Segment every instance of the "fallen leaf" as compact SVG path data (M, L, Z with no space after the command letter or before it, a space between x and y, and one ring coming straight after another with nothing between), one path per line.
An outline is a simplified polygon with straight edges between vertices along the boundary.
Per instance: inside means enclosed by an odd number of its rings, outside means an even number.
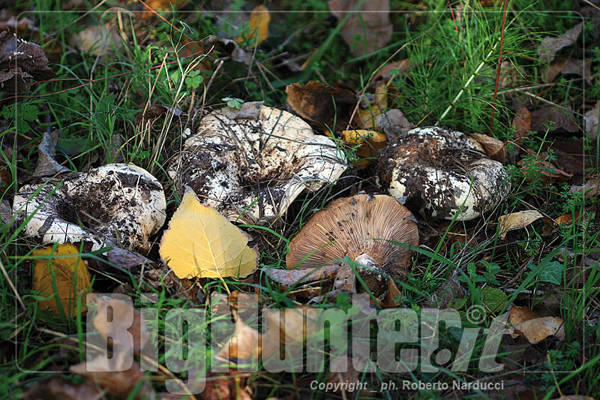
M239 318L236 321L235 329L233 334L221 349L217 355L217 359L229 366L242 365L247 369L252 365L256 366L262 351L261 345L260 334L257 329L250 327Z
M399 109L391 109L377 117L376 124L380 130L382 130L387 135L388 139L400 136L413 128L414 126L404 115Z
M579 193L583 192L586 197L598 197L600 194L600 178L593 178L586 181L584 185L580 186L572 186L569 191L572 193Z
M483 134L476 133L472 133L468 135L479 143L483 148L488 157L499 162L504 163L506 156L506 151L505 146L503 142L493 137Z
M71 381L58 377L54 377L38 383L28 389L25 395L25 399L30 400L43 400L50 399L73 400L94 400L102 398L104 394L93 382L87 382L80 384L76 384Z
M377 150L387 146L387 136L383 133L375 131L363 130L350 130L348 131L342 131L342 140L353 147L358 146L356 155L360 158L355 164L359 168L368 166L367 165L371 162L376 160L377 156Z
M591 68L592 62L588 59L581 59L561 58L556 60L542 70L542 81L546 83L551 83L560 75L577 75L583 77L587 83L591 85Z
M123 47L123 40L117 30L108 24L104 25L93 25L88 27L74 36L71 41L72 46L77 48L86 53L96 56L104 56Z
M245 29L246 33L236 39L236 43L245 44L245 47L249 48L260 45L265 40L268 38L268 31L270 19L271 19L268 8L263 5L259 5L252 10L252 11L247 29Z
M52 310L57 316L63 313L69 318L75 316L77 309L77 297L81 294L89 292L91 283L91 276L87 268L87 261L81 259L78 249L73 244L59 244L56 248L50 247L34 250L32 255L36 257L49 257L35 260L33 279L33 288L47 299L38 301L41 307ZM87 310L84 298L79 311L83 312ZM51 257L53 256L67 256L65 257Z
M518 109L512 122L512 126L516 127L515 136L516 141L519 145L527 137L532 129L532 125L533 119L531 112L527 108L523 106Z
M585 113L584 118L584 122L585 132L588 137L594 140L598 137L598 119L600 112L600 101L597 101L595 105L592 109Z
M559 50L575 43L583 29L584 23L582 22L577 25L558 37L544 37L541 43L537 48L538 56L543 63L548 63L552 61Z
M481 299L482 303L486 308L489 313L496 313L502 311L507 304L508 300L508 296L501 290L496 288L490 287L484 287L481 292Z
M345 372L331 372L327 380L327 384L333 384L334 392L343 393L343 398L366 398L371 397L366 385L358 385L364 379L362 371L356 369L356 364L352 357L336 357L331 359L330 364L330 371L341 371L345 370ZM360 388L355 391L349 389L354 389L355 388ZM357 396L357 391L361 394Z
M218 373L211 373L207 378L206 386L200 395L202 400L251 400L252 397L245 388L247 377L233 372L220 374Z
M302 348L305 341L308 337L315 334L317 330L317 325L315 321L317 318L317 309L310 306L299 306L299 307L284 309L267 309L263 310L263 321L266 321L267 327L266 333L262 336L262 358L263 360L278 356L283 353L292 353L299 348Z
M160 254L162 259L174 272L180 278L188 278L197 277L206 278L245 277L256 270L258 259L258 254L256 250L247 246L249 240L247 235L215 210L200 203L192 189L187 189L182 201L169 223L169 229L164 233L160 246Z
M62 173L69 172L70 169L62 165L55 160L56 146L60 133L57 129L50 132L44 132L42 140L38 147L38 158L35 170L33 174L34 177L38 177L51 176Z
M533 170L536 176L541 175L542 177L542 182L546 184L555 182L556 181L569 181L573 176L573 174L568 173L560 169L550 162L541 158L545 155L539 154L537 159L520 160L518 164L526 175L530 174L529 170ZM530 154L534 154L531 151ZM529 176L527 180L530 180Z
M386 295L383 302L383 308L394 308L399 307L402 303L403 296L401 292L393 279L388 279L388 287ZM445 308L444 306L439 308Z
M576 121L573 111L569 108L562 109L552 106L544 106L532 112L532 129L541 132L545 132L549 130L549 132L565 131L566 132L580 132L581 130L575 121ZM548 128L549 124L552 127Z
M12 180L12 175L8 165L7 165L0 161L0 195L2 195L8 188L11 184Z
M300 268L292 270L285 270L270 268L264 268L262 269L271 279L288 287L292 287L301 283L307 283L325 280L330 280L334 278L337 272L341 267L341 265L333 265L329 266L325 266L317 268Z
M382 77L384 80L388 80L392 78L392 76L398 76L404 73L408 72L411 66L409 59L404 59L399 61L387 64L378 71L373 78L374 81Z
M390 7L389 0L374 0L363 2L356 0L330 0L328 4L331 12L338 20L340 24L344 18L348 18L341 29L341 35L345 42L348 44L353 55L357 57L365 55L381 49L392 39L393 27L390 21L389 16Z
M556 336L556 339L563 340L565 334L563 326L564 322L561 318L555 317L540 317L532 311L524 308L513 306L510 313L509 320L513 330L518 334L523 336L532 344L536 344L551 336Z
M501 239L505 239L508 232L513 230L522 229L528 226L539 219L544 217L542 214L535 210L527 210L500 216L498 221L500 233L499 238Z
M107 341L109 337L114 342L118 343L127 350L133 350L138 353L144 348L150 339L150 335L146 329L145 322L139 311L135 310L130 304L124 301L107 297L101 297L97 302L97 311L93 321L93 326L102 337ZM129 340L133 336L133 343Z
M328 86L316 81L312 81L303 86L297 83L286 86L287 103L294 112L318 128L324 131L330 130L344 130L348 124L354 108L357 103L357 97L352 91L338 87Z
M43 49L37 44L29 42L15 36L8 35L8 31L0 32L0 91L22 93L27 89L29 81L34 80L38 81L50 79L55 76L48 64L48 59Z
M145 374L141 371L138 363L134 362L132 367L124 371L122 365L118 364L121 358L117 357L109 358L102 356L93 359L89 362L83 362L70 367L70 371L86 378L110 393L121 399L150 399L155 397L154 392L150 383L145 377ZM136 389L135 395L131 394Z
M6 225L10 225L13 215L12 207L8 200L4 199L3 198L0 202L0 222Z
M145 12L140 14L141 18L146 19L157 15L155 12L162 11L170 11L175 7L180 5L185 2L182 0L146 0L144 6Z

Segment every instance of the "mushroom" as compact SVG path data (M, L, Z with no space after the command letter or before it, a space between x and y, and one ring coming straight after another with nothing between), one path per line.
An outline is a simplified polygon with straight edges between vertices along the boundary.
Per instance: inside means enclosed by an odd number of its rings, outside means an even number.
M167 172L176 183L180 192L184 191L185 186L190 186L204 203L216 209L231 220L239 220L250 223L263 223L272 221L282 216L297 196L304 190L315 191L327 184L335 182L346 169L346 161L342 152L331 139L315 134L310 126L301 119L287 112L253 103L247 103L237 112L228 107L211 113L203 118L197 134L186 140L183 150Z
M378 174L380 181L392 196L400 200L410 208L428 217L464 221L473 219L494 209L507 195L510 189L508 174L501 163L487 158L483 148L476 140L460 132L437 127L425 127L411 130L392 141L380 155Z
M316 213L292 240L289 245L290 250L286 257L287 269L324 267L347 257L366 267L365 271L374 272L379 280L381 273L404 280L411 261L411 250L392 242L396 242L416 246L420 243L417 225L410 211L391 196L359 194L351 197L339 199Z
M162 186L152 175L143 169L131 164L110 164L91 170L86 173L78 173L67 176L61 181L49 180L44 183L24 185L14 199L13 210L26 221L25 232L32 237L39 238L43 244L58 243L75 243L83 241L93 244L90 248L94 251L103 247L116 245L123 248L148 250L150 246L148 242L149 237L161 228L166 218L166 201Z

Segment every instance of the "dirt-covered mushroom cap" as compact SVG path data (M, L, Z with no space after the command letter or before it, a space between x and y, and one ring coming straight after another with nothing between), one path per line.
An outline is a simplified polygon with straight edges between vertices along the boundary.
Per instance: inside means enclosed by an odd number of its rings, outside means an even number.
M372 258L382 271L397 277L404 277L409 268L411 252L408 248L389 242L393 241L417 246L419 242L418 227L410 211L391 196L361 194L346 198L338 199L314 215L289 244L290 250L286 258L287 268L292 269L298 267L304 268L319 267L331 264L335 260L343 259L347 256L361 264L361 260Z
M76 243L84 241L92 244L92 250L96 250L108 245L116 245L126 249L145 249L149 247L148 238L162 227L166 218L166 201L162 186L152 175L143 169L131 164L110 164L91 170L86 173L78 173L67 176L62 181L49 180L44 183L24 185L14 199L13 207L14 213L20 213L22 219L29 218L24 231L29 235L39 239L43 244L58 243Z
M282 216L293 201L304 190L314 191L336 181L346 169L346 161L343 154L333 141L324 136L315 135L311 127L301 119L287 112L253 103L249 103L255 110L235 112L228 108L210 113L202 120L197 134L186 140L183 150L168 171L182 193L186 185L192 188L203 202L218 210L230 220L239 220L252 223L265 223Z
M494 209L507 195L510 189L508 174L501 163L487 158L480 144L463 133L437 127L416 128L392 141L380 155L378 174L379 180L392 196L400 200L414 211L418 211L429 217L451 220L470 220Z

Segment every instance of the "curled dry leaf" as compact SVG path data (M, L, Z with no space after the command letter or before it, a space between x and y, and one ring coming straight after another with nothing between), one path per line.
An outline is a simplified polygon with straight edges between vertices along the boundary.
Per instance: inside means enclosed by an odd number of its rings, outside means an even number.
M120 300L108 297L101 297L97 302L97 311L93 321L94 327L101 336L106 340L110 338L124 349L139 352L144 348L150 339L150 335L146 328L145 322L139 311L135 310L130 303Z
M61 173L70 172L69 168L59 164L55 159L56 146L60 132L56 129L51 132L44 132L43 138L38 148L38 158L35 170L33 174L34 177L50 176Z
M483 148L488 157L494 160L499 162L504 163L506 156L506 151L505 146L503 142L493 137L483 134L473 133L468 135L477 141Z
M348 18L341 29L341 34L344 41L348 44L353 55L357 57L371 53L382 48L391 40L393 31L393 26L390 21L389 16L390 7L389 0L373 0L365 2L361 2L356 0L330 0L328 3L331 13L337 18L340 24L346 17ZM358 8L355 7L360 4Z
M551 183L557 181L569 181L573 176L573 174L568 173L558 168L550 162L541 158L545 155L539 154L537 159L531 160L524 162L524 160L520 160L518 164L525 173L527 175L532 167L536 175L541 175L543 183Z
M286 87L287 103L291 110L320 130L327 132L329 130L339 131L345 129L348 124L354 108L355 108L358 100L354 92L339 87L329 86L317 81L311 81L304 85L294 83Z
M592 109L585 113L584 118L585 134L590 138L595 140L598 136L598 119L600 111L600 101L597 101L595 105Z
M417 225L409 210L390 196L380 195L357 195L336 200L315 214L289 244L290 250L286 257L286 264L289 269L321 267L346 257L361 263L357 258L366 254L386 273L403 279L410 266L411 250L390 242L394 241L414 246L418 245L419 238Z
M48 59L43 49L37 44L29 42L15 36L9 35L8 31L0 32L0 90L7 92L23 93L31 80L39 81L53 78L54 74L48 65Z
M582 31L583 30L584 22L582 22L577 25L558 37L544 37L541 44L538 46L537 50L540 61L547 63L552 61L559 50L570 45L574 44Z
M211 113L202 120L198 133L186 140L183 150L175 160L168 172L182 191L185 186L190 186L204 203L213 207L230 219L256 224L270 222L284 215L290 205L304 190L315 191L330 183L334 183L346 169L346 162L343 154L329 138L315 134L307 123L287 112L253 103L247 103L238 111L227 108Z
M249 239L248 235L231 223L214 209L206 205L201 204L192 190L187 190L180 205L170 221L168 230L164 233L160 246L160 255L163 260L174 272L180 278L191 278L195 277L206 278L244 277L255 271L258 261L258 254L256 250L247 246Z
M588 59L573 59L569 58L565 59L561 58L554 61L554 62L542 70L542 81L549 83L553 82L559 75L577 75L583 77L587 83L591 85L591 69L592 61Z
M593 178L586 181L584 185L578 186L572 186L569 191L571 193L584 193L586 197L598 197L600 194L600 178Z
M160 14L164 14L165 11L170 11L174 8L184 3L184 0L146 0L144 6L144 12L139 16L145 19L150 18L156 16L156 12L160 12Z
M550 105L541 107L532 113L532 129L541 132L545 132L549 130L549 132L580 132L581 130L577 123L576 124L577 119L571 109L567 107L561 109Z
M551 336L556 336L559 340L563 340L565 334L563 326L564 322L561 318L553 317L540 317L535 313L529 309L514 306L511 310L509 318L509 322L516 333L522 335L532 344L536 344Z
M93 382L87 382L80 384L76 384L71 381L58 377L53 378L40 382L28 389L25 395L25 399L30 400L45 400L50 399L73 400L98 400L105 396L101 389L96 386Z
M236 42L242 44L246 43L246 47L252 47L260 45L265 40L268 38L268 31L270 19L271 19L268 8L263 5L256 6L251 14L248 26L245 30L246 32L241 36L236 39Z
M35 260L33 279L33 287L43 299L38 300L41 307L49 309L59 316L63 313L69 318L73 317L77 312L78 297L81 304L80 311L84 313L87 309L83 295L90 290L91 282L91 276L87 268L87 262L80 257L78 249L71 244L61 244L55 248L51 247L33 250L32 255L36 257L49 257Z
M513 230L522 229L530 225L534 222L541 218L545 218L542 214L535 210L528 210L507 214L499 217L498 222L499 223L500 239L505 239L508 232Z

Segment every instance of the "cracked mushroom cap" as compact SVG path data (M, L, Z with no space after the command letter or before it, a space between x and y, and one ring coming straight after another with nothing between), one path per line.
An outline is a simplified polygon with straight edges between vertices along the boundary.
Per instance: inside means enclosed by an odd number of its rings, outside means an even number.
M463 133L437 127L427 127L414 129L397 138L381 153L378 168L378 177L390 195L400 200L410 208L429 217L451 220L455 218L462 221L470 220L492 210L508 195L510 188L508 175L502 164L486 157L484 150L478 142Z
M14 213L20 213L23 219L29 218L25 228L27 235L40 239L43 244L58 243L74 243L85 241L92 244L92 251L114 244L125 249L149 249L148 238L162 227L166 218L166 201L162 186L148 171L131 164L110 164L82 173L76 173L65 177L63 181L50 180L44 183L24 185L14 199L13 207Z
M344 155L332 140L324 136L315 135L311 127L301 119L287 112L253 103L246 103L239 112L228 108L211 113L203 118L197 134L186 140L183 150L168 171L182 193L186 185L192 188L202 202L216 209L231 220L239 220L249 223L265 223L282 216L293 201L304 190L315 191L337 180L347 167Z
M411 250L389 242L393 241L417 246L419 242L418 227L410 211L391 196L359 194L351 197L339 199L316 213L292 240L289 245L290 249L286 257L287 268L311 268L329 265L335 260L343 259L347 256L358 262L363 259L369 257L385 272L397 277L404 277L411 262Z

